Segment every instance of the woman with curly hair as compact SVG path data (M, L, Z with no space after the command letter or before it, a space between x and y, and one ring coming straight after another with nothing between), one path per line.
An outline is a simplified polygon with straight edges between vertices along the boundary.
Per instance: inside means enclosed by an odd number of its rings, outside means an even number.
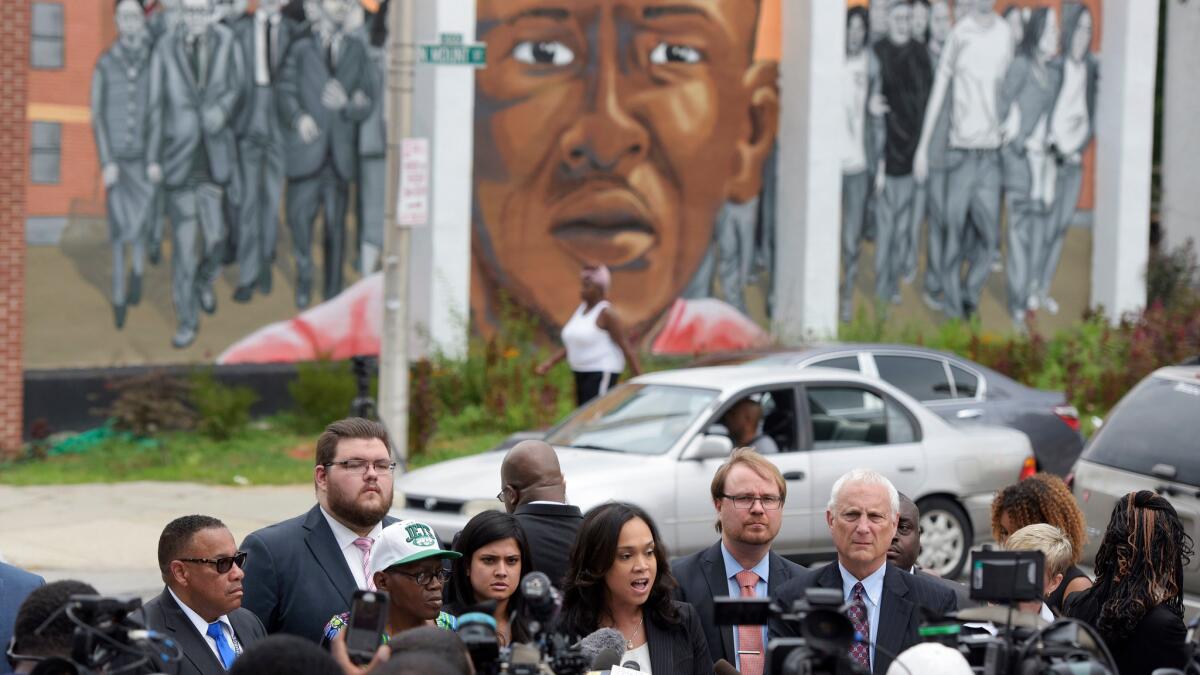
M1152 491L1140 491L1123 496L1114 507L1107 530L1097 553L1095 568L1096 585L1068 600L1066 614L1095 626L1111 651L1120 675L1147 675L1160 668L1183 669L1188 659L1183 611L1183 571L1193 555L1192 540L1186 533L1177 512L1167 500Z
M710 675L713 665L698 614L689 604L671 600L671 593L677 585L670 572L667 553L654 523L642 509L629 503L611 502L593 508L585 515L572 551L565 581L561 626L564 632L576 636L585 636L603 627L610 627L620 632L626 640L626 650L620 662L636 661L642 673Z
M1000 546L1004 546L1009 535L1026 526L1039 523L1045 523L1056 527L1066 535L1072 546L1072 564L1066 571L1062 582L1045 600L1047 605L1057 614L1062 614L1065 599L1072 594L1090 588L1093 582L1076 566L1081 558L1086 540L1085 519L1069 488L1058 476L1046 473L1038 473L1028 478L1008 486L998 492L992 503L991 520L993 537Z

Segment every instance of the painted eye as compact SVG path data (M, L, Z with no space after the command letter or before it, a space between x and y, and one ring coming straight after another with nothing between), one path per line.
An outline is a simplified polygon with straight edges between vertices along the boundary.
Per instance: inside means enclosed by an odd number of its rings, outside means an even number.
M703 55L699 50L685 45L673 44L661 42L650 52L650 63L655 64L682 63L689 64L699 63L704 59Z
M516 45L512 52L513 57L519 62L532 65L544 65L565 66L574 62L575 55L566 45L557 41L525 41Z

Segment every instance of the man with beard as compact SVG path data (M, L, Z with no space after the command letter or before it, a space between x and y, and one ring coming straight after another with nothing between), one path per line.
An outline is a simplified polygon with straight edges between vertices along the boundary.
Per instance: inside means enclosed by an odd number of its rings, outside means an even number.
M770 548L782 525L782 509L788 488L777 467L753 449L739 447L716 472L711 484L711 494L718 517L716 528L722 539L709 548L673 561L671 569L678 582L676 599L691 603L700 615L713 661L724 659L745 675L762 675L765 661L767 626L717 626L714 620L714 597L766 597L790 580L808 576L808 570L772 552Z
M396 464L392 457L388 435L381 423L361 418L347 418L330 424L318 439L314 472L317 504L306 514L267 527L248 535L241 548L247 553L244 606L257 614L270 633L285 632L319 642L326 620L349 607L355 590L372 588L368 572L371 552L384 526L396 521L386 515L391 506L393 491L392 475Z

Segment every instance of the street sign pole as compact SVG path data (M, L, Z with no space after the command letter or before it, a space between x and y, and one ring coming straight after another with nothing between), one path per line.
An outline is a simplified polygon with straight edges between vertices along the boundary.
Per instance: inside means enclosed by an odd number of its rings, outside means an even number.
M409 285L411 234L409 228L400 225L398 211L402 141L411 134L414 79L413 26L415 0L391 0L388 19L388 56L386 113L387 125L387 156L388 176L382 263L384 278L383 319L380 352L379 412L392 440L394 454L401 472L407 468L408 439L409 367Z

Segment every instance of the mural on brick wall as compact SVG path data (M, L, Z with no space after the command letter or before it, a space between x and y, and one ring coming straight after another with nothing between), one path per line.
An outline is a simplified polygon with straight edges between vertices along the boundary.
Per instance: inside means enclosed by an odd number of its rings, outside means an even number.
M342 294L349 284L377 270L380 258L386 169L382 93L386 1L360 0L120 0L100 3L33 3L35 53L39 34L58 34L58 62L40 67L36 52L30 78L67 84L34 95L58 100L30 105L33 128L29 285L26 327L29 366L116 365L139 362L277 360L227 357L232 345L264 342L254 331ZM76 196L64 216L40 217L37 210L62 209L65 204L36 190L85 192L94 183L97 208ZM57 135L58 155L52 174L38 153L48 129ZM86 131L91 158L64 137ZM60 229L39 242L48 222L58 220ZM80 58L94 42L99 48L91 64ZM370 345L354 344L352 351L371 351ZM68 172L81 172L92 180L71 178ZM86 69L91 90L81 82Z
M610 299L616 312L644 346L661 353L752 347L768 340L763 327L773 310L769 284L774 263L774 156L779 106L778 75L778 3L753 0L680 0L667 6L635 0L477 0L477 37L496 55L476 77L472 307L475 325L485 333L495 326L503 297L534 314L554 334L580 306L581 268L604 264L611 272Z
M1063 266L1071 225L1089 222L1091 149L1095 124L1100 1L1029 0L1004 4L989 0L875 0L850 3L846 22L843 181L841 320L852 320L856 301L871 303L883 313L912 314L892 307L906 304L902 289L908 286L934 314L954 318L975 316L989 302L1021 331L1032 313L1078 316L1088 301L1090 236L1084 227L1071 245L1081 249Z

